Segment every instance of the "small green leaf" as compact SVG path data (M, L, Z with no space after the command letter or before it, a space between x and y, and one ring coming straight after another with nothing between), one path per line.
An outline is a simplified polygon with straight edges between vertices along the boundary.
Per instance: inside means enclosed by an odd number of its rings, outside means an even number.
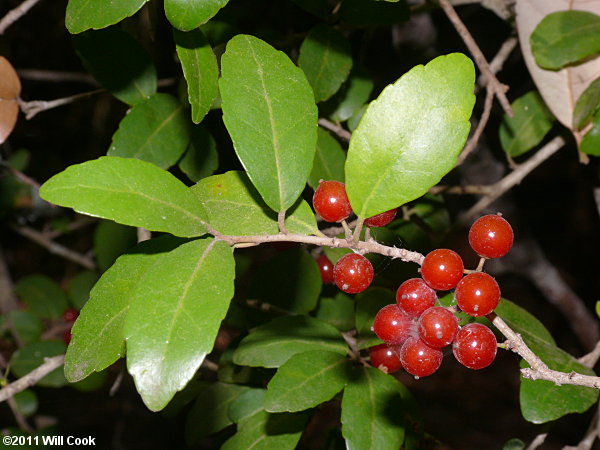
M112 0L95 0L93 3L88 0L69 0L66 11L65 24L70 33L75 34L91 28L96 29L104 28L117 23L126 18L131 16L137 12L148 0L122 0L115 2Z
M334 265L341 257L347 254L352 253L352 250L347 248L339 248L327 247L323 247L323 251ZM341 234L340 236L337 237L341 237Z
M261 40L248 35L238 35L228 42L226 53L221 58L222 74L220 86L224 122L232 138L235 150L253 183L269 207L276 211L283 211L293 205L304 188L312 167L316 145L317 111L312 90L301 69L295 66L285 54L276 50Z
M580 149L584 153L589 154L595 156L600 156L600 111L596 113L596 114L592 123L592 127L588 133L584 137L581 143Z
M123 225L107 220L102 220L98 225L94 233L94 251L99 268L103 271L107 270L115 261L121 255L137 244L137 232L135 228Z
M544 69L556 70L567 65L578 62L590 56L600 52L600 16L586 11L568 10L570 11L560 11L549 14L538 24L530 37L531 49L537 64Z
M342 402L342 433L346 441L346 446L349 450L360 449L396 450L401 447L405 437L403 399L405 388L394 378L374 368L361 368L356 371L358 376L349 383L345 389Z
M339 331L332 326L316 319L306 316L287 316L277 318L270 322L257 328L241 341L234 354L234 363L241 365L268 367L279 367L295 354L310 350L323 350L338 353L344 356L347 352L347 347Z
M551 128L556 120L546 106L543 100L537 91L530 91L510 104L513 110L514 116L510 117L504 114L499 130L499 135L501 144L505 152L512 156L518 156L527 152L539 144Z
M597 301L596 304L596 308L595 306L596 313L600 319L600 301Z
M185 154L179 163L179 167L188 177L191 181L196 182L214 173L219 165L219 158L215 139L203 125L200 124L193 127L189 145Z
M189 144L191 131L189 123L185 116L183 107L178 100L167 94L159 93L135 105L121 121L118 129L113 136L108 155L139 159L153 163L164 169L169 168L177 162Z
M234 423L238 423L249 417L250 417L259 412L264 410L264 400L266 393L266 389L258 389L250 389L239 396L229 407L229 417Z
M207 238L189 242L162 256L141 278L134 291L125 324L128 369L145 404L154 411L164 408L176 392L184 388L213 346L221 322L225 316L233 293L234 261L232 249L225 242Z
M327 131L320 128L318 130L318 137L316 151L313 163L313 168L308 180L309 185L315 190L318 186L320 180L334 180L344 182L344 168L346 157L345 153L337 140Z
M405 1L392 4L388 2L378 2L370 0L345 0L342 4L339 10L339 15L341 19L349 24L358 26L381 25L391 25L401 23L407 21L410 16L410 11Z
M10 368L16 377L22 377L38 367L44 363L44 358L65 354L66 348L64 342L49 340L48 341L36 342L29 344L15 351L12 355L10 361ZM63 373L62 365L51 372L36 383L40 387L59 387L64 386L67 382Z
M374 82L368 75L365 70L360 70L356 70L351 73L349 78L338 94L331 100L336 102L336 107L330 116L334 121L341 122L349 119L361 109L369 99L374 86Z
M278 234L277 216L263 201L245 172L237 171L231 171L221 175L216 175L202 179L192 189L199 199L207 213L212 227L223 234L228 235ZM315 234L318 229L314 213L304 200L300 199L287 213L286 225L290 233Z
M296 248L279 253L269 260L262 264L254 277L250 290L250 297L281 308L287 311L300 314L309 312L315 308L322 288L322 280L318 266L314 258L301 248Z
M26 417L33 415L37 411L38 405L38 400L37 396L34 391L27 389L14 395L14 399L16 404L16 408L19 413Z
M300 48L298 60L298 64L305 74L313 89L316 102L320 102L329 98L336 93L349 74L352 67L352 50L349 43L343 35L326 24L319 24L308 33Z
M321 298L320 303L315 315L317 319L319 319L332 325L342 331L346 331L354 328L354 308L355 302L348 296L340 292L333 298Z
M456 53L438 57L425 66L416 66L394 83L383 90L378 99L371 103L351 138L346 165L346 187L353 210L359 217L366 218L400 206L423 195L454 167L458 156L466 141L470 127L469 120L475 100L473 93L475 74L472 61L464 55Z
M600 109L600 77L593 81L579 97L576 103L573 115L573 127L576 129L580 129L584 127Z
M89 298L90 292L91 290L98 280L100 276L95 272L86 270L80 272L70 280L67 286L67 291L70 302L77 310L81 310Z
M172 250L185 241L167 235L142 242L128 253L120 257L103 275L91 291L90 298L86 303L72 329L72 338L65 359L65 374L70 383L81 380L94 372L103 370L125 354L125 339L123 329L133 293L141 278L160 258L161 254Z
M40 337L43 331L43 324L39 317L27 310L14 310L10 312L10 320L16 332L21 340L25 343L33 342L39 340Z
M90 31L74 37L74 45L85 67L98 81L104 87L120 100L130 105L138 103L148 98L156 92L157 86L157 78L156 69L151 59L144 49L132 36L116 27L98 31Z
M504 443L502 450L524 450L525 448L525 443L519 439L515 438L513 438Z
M151 231L162 231L185 237L203 235L206 230L205 213L194 194L174 176L150 163L141 160L107 156L70 167L48 180L40 189L40 196L47 201L63 206L72 208L81 213L113 220L122 224L145 228Z
M29 308L36 315L41 318L46 318L55 319L59 318L68 306L67 298L64 292L57 283L45 275L36 274L21 278L15 287L16 293L19 297Z
M216 58L212 49L201 30L197 29L189 32L183 32L173 29L177 52L187 84L189 102L192 108L192 119L194 123L200 123L210 108L218 93L218 83L219 71Z
M343 389L349 378L352 366L346 357L337 353L326 351L319 351L315 350L296 354L286 361L279 369L268 385L265 400L265 409L270 412L293 412L305 410L316 406L331 399L336 394Z
M166 17L173 26L178 29L184 31L190 31L207 22L222 8L227 4L229 0L165 0L164 4Z
M185 428L186 440L188 444L196 443L205 437L220 430L233 423L229 416L229 409L235 400L244 393L250 391L249 387L218 382L207 384L204 389L200 391L194 404L187 417Z
M391 291L387 289L375 287L371 287L356 296L356 313L355 318L358 335L357 342L361 350L376 345L383 343L371 329L375 316L380 309L386 305L395 303L395 294Z

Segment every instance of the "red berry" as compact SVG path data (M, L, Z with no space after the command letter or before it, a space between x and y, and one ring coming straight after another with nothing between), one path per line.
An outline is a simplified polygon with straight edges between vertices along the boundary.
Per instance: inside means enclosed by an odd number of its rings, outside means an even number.
M396 372L402 367L397 351L385 344L380 344L369 349L370 355L371 365L389 374Z
M436 292L430 287L420 278L412 278L401 284L396 293L396 302L404 311L413 316L419 316L426 310L434 306L437 299Z
M72 336L72 332L70 327L69 329L65 330L65 331L63 334L63 340L67 346L68 344L69 346Z
M405 370L416 377L424 377L432 374L437 371L441 364L443 356L442 352L438 349L432 348L420 339L416 337L409 337L400 349L400 360Z
M425 258L421 267L421 273L422 277L427 284L434 289L439 290L448 290L454 288L463 276L464 266L461 257L454 251L447 249L438 249L429 253Z
M368 288L372 281L374 276L374 270L370 261L362 255L352 253L342 256L335 265L333 271L334 280L337 286L344 292L353 294L361 292Z
M477 323L471 323L459 330L453 345L453 352L457 360L463 365L471 369L477 370L489 366L495 358L497 351L497 344L496 339L493 333L487 326Z
M480 256L486 258L498 258L504 256L511 248L513 244L514 234L511 226L504 218L499 215L487 215L478 219L471 227L469 233L469 242L474 251Z
M458 331L458 321L454 314L447 309L442 307L432 307L423 313L419 319L418 326L419 337L428 345L435 348L442 348L452 343L456 336Z
M321 254L316 260L319 268L323 283L326 284L330 284L334 282L333 269L333 264L327 256L326 254Z
M493 311L498 305L501 293L498 285L494 278L487 274L482 272L476 272L463 277L456 287L455 295L457 303L460 309L466 313L475 317L487 315Z
M395 217L397 212L397 208L395 208L369 218L365 219L364 225L368 227L383 227L387 225L392 222Z
M415 334L415 324L411 316L402 310L395 304L391 304L383 307L377 314L374 319L373 330L379 338L388 344L395 345L401 345L411 334Z
M340 222L348 217L352 213L352 209L346 193L345 186L343 183L336 181L321 181L314 194L313 199L313 206L316 212L327 222Z
M70 323L75 322L75 321L79 315L79 313L75 308L69 307L63 314L63 318L66 322Z

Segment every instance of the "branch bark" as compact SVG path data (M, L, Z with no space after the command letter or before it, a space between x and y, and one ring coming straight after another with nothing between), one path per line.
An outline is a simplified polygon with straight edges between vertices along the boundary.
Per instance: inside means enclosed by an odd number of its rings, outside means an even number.
M4 33L11 25L27 13L31 8L37 4L41 0L26 0L18 6L7 13L0 21L0 35Z
M60 355L48 358L45 358L44 363L26 375L22 377L0 390L0 402L6 401L7 399L11 398L16 394L36 384L41 379L54 370L64 364L64 355Z

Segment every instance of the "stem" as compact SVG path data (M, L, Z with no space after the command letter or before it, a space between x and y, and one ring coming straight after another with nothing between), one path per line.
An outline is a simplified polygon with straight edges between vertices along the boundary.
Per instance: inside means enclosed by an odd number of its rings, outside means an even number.
M359 242L360 238L361 231L362 231L364 219L359 217L358 219L354 230L353 239L355 242Z
M284 234L288 234L288 231L285 224L285 215L286 211L285 210L278 212L278 225L280 232Z
M62 365L64 362L64 355L59 355L48 358L44 358L44 363L32 371L0 390L0 402L5 401L9 398L35 384L46 375Z

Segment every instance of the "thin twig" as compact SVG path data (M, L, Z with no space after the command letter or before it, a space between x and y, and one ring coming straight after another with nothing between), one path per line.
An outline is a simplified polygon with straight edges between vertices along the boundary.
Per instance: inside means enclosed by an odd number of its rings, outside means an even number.
M31 119L41 112L61 106L74 102L78 100L92 96L99 93L106 92L106 89L97 89L95 90L70 96L49 101L32 101L26 102L22 100L18 100L21 111L24 113L27 120Z
M490 71L495 75L501 70L504 64L518 43L518 40L515 36L510 37L504 42L499 50L490 63L489 62ZM487 85L487 79L483 73L477 79L475 90L476 94L479 90Z
M288 234L288 231L285 224L285 215L286 211L284 210L278 212L278 223L279 231L284 234Z
M350 141L351 137L351 133L340 126L335 124L324 118L320 118L317 123L322 127L336 134L337 136L346 141Z
M18 409L18 407L14 397L10 397L6 400L12 412L19 427L23 430L29 433L33 433L34 431L32 427L28 424L25 418L22 413Z
M99 84L92 75L86 73L63 71L59 71L39 69L17 69L17 73L21 79L36 81L55 82L59 83L70 82L75 82L87 84L97 87L100 86Z
M506 86L500 83L492 72L490 68L489 64L472 36L448 0L439 0L440 5L455 28L470 51L477 65L486 77L489 85L494 92L505 112L511 117L513 117L513 112L509 102L505 94Z
M356 330L346 331L341 333L348 347L348 352L353 360L357 361L365 367L370 367L370 365L360 354L360 350L357 343L356 336Z
M31 8L37 4L41 0L26 0L15 8L9 11L0 21L0 35L4 33L11 25L27 13Z
M600 341L598 341L595 347L592 351L585 355L579 358L578 361L579 362L587 367L592 368L594 367L600 358Z
M64 361L64 355L53 356L55 357L44 358L44 363L29 373L10 384L0 390L0 402L6 401L9 398L31 386L35 385L38 381L57 368L63 365Z
M486 95L483 112L481 118L477 127L461 153L458 158L457 165L462 164L467 157L476 147L480 137L482 134L489 119L491 110L493 103L494 94L492 90L488 84L486 91Z
M596 409L596 411L586 433L582 439L577 446L566 446L561 450L590 450L592 447L594 442L600 435L600 414L598 409L600 408L600 402Z
M544 442L548 434L549 433L544 433L536 436L526 450L535 450L541 446Z
M431 194L456 194L460 195L471 194L486 195L491 193L491 185L476 185L454 186L439 185L431 188L427 191Z
M49 239L55 239L61 236L67 232L73 232L90 225L95 224L99 221L97 218L89 216L82 216L71 222L64 227L62 227L59 229L44 231L43 234Z

